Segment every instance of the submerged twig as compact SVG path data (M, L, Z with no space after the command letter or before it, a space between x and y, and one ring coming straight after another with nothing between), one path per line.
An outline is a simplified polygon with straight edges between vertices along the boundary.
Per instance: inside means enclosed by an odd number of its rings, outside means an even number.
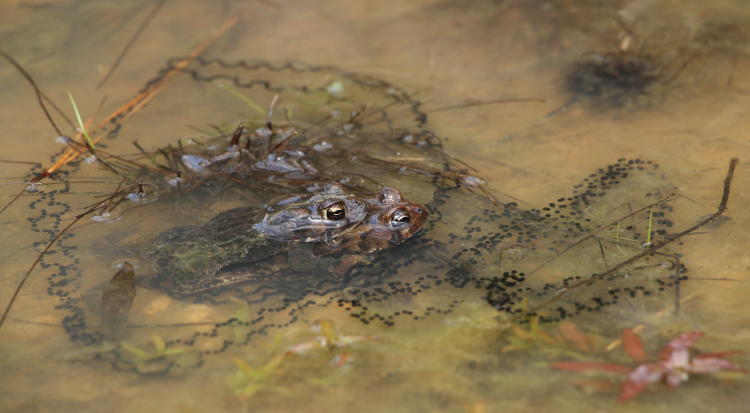
M550 258L540 264L528 273L528 275L532 275L548 264L582 243L595 237L595 234L602 230L618 223L626 219L634 216L646 210L669 201L676 195L671 194L667 196L627 214L607 224L598 227L591 231L592 233L581 238L570 244Z
M735 169L739 161L738 158L731 158L727 172L724 179L722 196L716 211L712 214L702 219L697 223L690 227L661 241L654 243L646 248L640 253L634 255L629 258L624 260L605 271L594 274L587 279L576 282L569 285L563 290L550 299L530 310L532 312L551 303L556 301L564 296L568 291L601 279L614 273L622 268L647 256L657 254L657 251L663 248L678 239L693 232L698 229L710 223L722 215L726 210Z
M138 28L117 57L109 70L98 84L97 83L96 89L98 89L107 81L117 68L131 48L137 41L138 39L155 17L166 1L167 0L158 0L151 11Z
M133 98L127 103L118 108L97 125L93 130L99 132L111 122L126 120L134 115L156 96L167 81L175 75L201 54L221 36L239 22L239 18L235 17L228 20L207 39L201 43L186 57L173 66L158 82L152 84ZM62 167L80 156L81 152L74 148L68 148L55 162L52 166L48 167L32 179L32 183L38 182L51 175ZM0 54L10 61L27 79L35 89L39 100L48 119L52 120L42 102L42 98L48 101L64 116L61 111L41 92L34 81L22 67L6 53L0 50ZM24 188L11 198L0 210L0 215L27 191ZM102 131L90 140L94 144L101 140L105 135ZM66 117L64 117L74 129L75 125Z
M0 327L1 329L12 307L25 283L33 271L40 262L44 256L57 241L72 227L85 217L103 209L107 210L112 208L124 200L123 194L127 189L123 191L117 191L106 198L89 206L85 211L75 216L71 222L60 230L45 246L24 275L16 287L0 318Z
M55 130L59 137L63 135L63 134L53 119L44 102L47 101L67 122L69 124L73 127L73 123L67 117L61 109L55 105L53 101L44 94L31 76L17 61L6 52L0 49L0 55L2 56L12 64L30 84L34 90L39 104L47 119Z
M10 160L0 159L0 163L7 163L22 164L26 164L34 166L38 166L42 164L39 162L28 161L24 161Z
M75 217L75 219L67 225L59 232L52 239L39 254L35 260L19 282L3 312L2 316L0 316L0 327L1 329L12 307L16 300L18 295L32 272L47 252L62 236L68 230L85 216L93 211L93 209Z
M470 107L509 103L544 103L546 99L536 98L499 98L501 99L485 100L474 100L463 103L439 107L427 110L427 113L432 113L451 110L468 108Z
M184 327L199 326L205 326L210 325L214 326L223 322L224 321L207 321L205 322L173 323L140 324L128 324L123 327L126 328L131 329L146 328ZM62 328L61 323L44 322L15 318L11 318L10 321L18 322L18 323L41 326L55 328ZM83 329L98 330L104 327L100 325L85 325Z

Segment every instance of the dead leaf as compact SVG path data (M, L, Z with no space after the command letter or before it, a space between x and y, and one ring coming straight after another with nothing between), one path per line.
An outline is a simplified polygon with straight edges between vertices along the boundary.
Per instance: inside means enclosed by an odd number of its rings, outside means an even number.
M645 361L647 357L642 341L638 335L633 330L629 329L623 329L623 344L625 352L636 362L641 362Z
M591 346L589 338L583 333L579 330L575 324L569 321L562 321L559 326L559 330L567 340L573 343L580 350L586 352L590 352Z
M612 363L592 362L553 362L550 367L562 370L577 372L596 371L602 371L623 374L627 374L631 371L630 367Z
M582 380L576 380L572 381L573 384L579 387L584 390L591 392L606 392L617 388L618 384L614 382L609 380L597 379L584 379Z
M106 289L103 291L100 309L102 329L107 336L117 339L121 337L127 322L129 312L133 300L135 296L135 278L132 264L124 262L117 273L113 277Z

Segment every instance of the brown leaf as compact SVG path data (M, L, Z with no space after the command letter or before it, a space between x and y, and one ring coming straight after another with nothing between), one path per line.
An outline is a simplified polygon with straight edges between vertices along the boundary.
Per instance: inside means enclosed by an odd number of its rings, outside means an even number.
M642 362L646 360L647 356L645 352L644 347L642 341L638 335L633 330L629 329L623 329L623 344L625 352L636 362Z
M559 330L567 340L572 342L580 350L586 352L590 352L591 348L589 338L583 333L579 330L575 324L569 321L562 321L559 326Z
M602 371L623 374L627 374L632 370L630 367L611 363L591 362L553 362L550 367L562 370L577 372L596 371Z
M105 334L112 338L118 338L121 336L127 321L130 308L135 295L135 277L132 265L125 261L121 266L119 271L115 274L110 282L109 286L103 291L100 310L101 314L101 324Z
M609 391L617 387L617 383L608 380L598 379L585 379L581 380L575 380L571 382L582 389L594 392L604 392Z

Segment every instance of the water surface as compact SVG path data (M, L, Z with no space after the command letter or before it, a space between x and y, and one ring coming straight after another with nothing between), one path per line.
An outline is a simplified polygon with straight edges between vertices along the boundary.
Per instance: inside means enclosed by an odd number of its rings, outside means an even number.
M387 80L423 102L424 111L476 100L539 98L542 102L509 103L437 111L429 115L429 128L445 139L446 151L471 165L499 199L533 209L566 194L587 175L621 158L647 159L659 165L659 179L681 196L673 205L675 225L685 228L716 209L728 159L748 154L746 107L750 84L746 71L749 9L740 1L667 3L642 1L578 2L560 0L549 2L493 1L356 3L346 2L167 2L109 81L98 90L96 86L152 6L145 2L13 1L0 5L0 42L32 75L47 94L70 114L66 92L70 90L84 115L105 115L136 94L173 56L184 56L226 20L238 16L241 21L204 54L231 62L244 59L329 65ZM434 314L423 320L363 325L334 305L307 309L301 320L219 354L181 360L185 365L159 375L141 375L125 365L94 358L106 349L73 340L61 326L70 313L56 307L60 298L48 295L50 268L39 268L30 277L1 333L3 385L0 403L8 411L256 410L475 411L610 411L741 411L747 402L745 377L697 377L672 393L660 385L624 405L615 404L617 389L589 395L572 384L575 374L550 370L548 362L572 357L625 363L622 351L552 355L525 349L507 352L510 320L472 293L460 290L418 296L411 301L385 303L381 310L420 308L461 300L448 314ZM705 352L747 348L750 342L743 305L748 294L746 249L750 216L745 212L750 177L746 163L739 163L727 214L731 219L683 239L675 248L692 279L680 285L681 311L675 316L672 292L572 319L601 348L619 337L620 329L641 324L647 349L654 353L675 334L696 329L706 334L697 347ZM195 129L245 118L249 110L209 82L194 82L182 74L106 144L113 153L133 153L133 139L152 149L195 134ZM650 56L661 75L643 96L608 108L580 97L574 103L565 83L571 66L585 55L615 53L619 49ZM0 65L3 160L50 164L61 146L35 101L33 91L9 64ZM139 290L131 312L131 323L148 326L128 329L127 343L149 350L151 333L168 340L214 329L214 324L249 311L243 303L216 304L174 299L154 290ZM81 273L80 290L71 292L84 303L88 292L112 276L115 258L94 254L91 246L140 222L136 235L189 220L204 221L232 204L228 201L173 212L153 206L129 209L125 220L112 224L82 223L69 242ZM38 194L25 194L2 215L0 302L6 301L50 234L36 232L27 218L38 217L42 208L60 213L62 206L40 202L30 209ZM259 383L259 391L244 399L232 393L237 358L261 369L287 348L314 340L316 320L329 320L344 336L369 337L350 346L319 351L287 360ZM86 163L72 177L71 191L57 198L74 209L60 214L63 226L96 195L109 193L117 183L110 174ZM8 199L20 190L31 165L1 162L2 196ZM595 266L590 249L546 270L546 280ZM462 231L465 205L448 203L446 231ZM620 197L643 203L644 189L630 183ZM622 203L606 202L591 216L613 216ZM323 74L314 80L319 87L337 79ZM168 327L164 324L205 322L207 326ZM39 228L59 230L48 216ZM743 354L732 359L746 367L750 361ZM245 335L225 327L220 334ZM556 323L543 327L557 333Z

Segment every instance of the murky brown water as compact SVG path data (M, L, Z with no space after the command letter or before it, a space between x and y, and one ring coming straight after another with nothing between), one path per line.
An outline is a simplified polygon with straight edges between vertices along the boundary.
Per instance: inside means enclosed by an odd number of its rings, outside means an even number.
M750 187L748 127L750 8L741 1L667 3L658 1L545 1L277 2L271 1L167 2L112 77L100 90L95 87L152 5L145 2L25 1L0 3L0 46L22 64L51 98L67 111L66 90L73 94L84 115L105 115L136 94L173 56L183 56L230 17L241 21L204 54L230 61L250 58L278 62L292 60L338 67L388 80L423 101L425 111L478 99L539 98L544 102L506 103L430 113L430 128L445 138L447 151L473 166L500 200L521 199L523 207L538 207L564 193L591 172L622 157L653 160L682 197L674 214L684 228L715 209L729 158L740 157L727 215L732 220L683 239L679 251L692 279L682 285L680 315L672 315L672 293L646 305L638 302L573 320L601 348L618 337L620 329L642 324L647 349L654 353L676 333L693 330L706 332L697 347L704 351L750 348L747 313L750 215L745 211ZM292 411L531 411L743 411L748 402L746 376L696 377L673 392L660 385L624 405L615 403L617 389L592 394L575 387L576 374L550 370L549 361L571 359L627 361L602 351L592 355L574 351L554 356L528 348L508 352L509 322L483 301L455 292L466 300L449 314L389 327L361 324L328 307L306 311L302 321L203 360L202 367L175 369L166 375L144 376L92 358L106 349L73 343L60 326L66 313L55 308L58 299L47 294L48 282L42 269L31 276L0 335L0 406L2 411ZM197 132L192 128L242 119L248 110L209 84L196 85L184 77L169 85L152 103L126 123L118 139L106 142L113 153L132 153L131 140L154 149ZM19 190L30 165L3 161L41 162L46 167L61 146L38 107L32 90L9 64L0 65L2 144L0 169L2 204ZM572 102L564 84L569 68L584 55L613 53L620 48L650 56L660 76L648 93L610 107L582 98ZM4 304L41 247L31 245L47 237L30 229L28 204L36 196L30 193L1 214L0 301ZM216 305L177 300L153 290L139 291L130 314L132 324L156 325L224 320L248 310L239 303ZM318 334L310 329L318 319L332 320L342 335L374 337L338 349L318 351L286 361L258 380L257 392L244 399L235 395L238 358L259 369L288 347L307 342ZM84 279L80 296L112 275L112 259L94 255L88 246L125 227L85 223L75 232ZM84 166L64 201L79 209L114 186L110 174ZM204 220L224 208L218 204L213 211L188 210L171 217L148 208L129 210L128 221L165 228L184 219ZM180 327L131 328L125 341L148 350L150 333L168 339L186 334ZM731 358L744 367L750 366L746 354ZM567 270L552 268L548 278ZM107 185L82 181L108 179Z

